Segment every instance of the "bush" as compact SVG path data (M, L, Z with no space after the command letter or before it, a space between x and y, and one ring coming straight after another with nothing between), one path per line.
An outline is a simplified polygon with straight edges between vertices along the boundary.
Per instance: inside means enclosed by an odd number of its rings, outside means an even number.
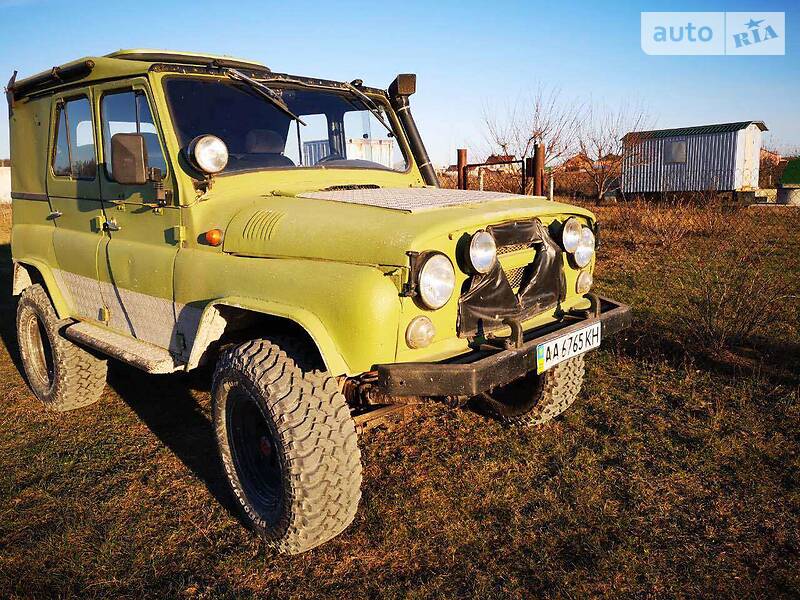
M759 334L770 336L787 321L796 324L798 307L800 303L800 257L791 249L781 244L789 237L782 234L788 222L780 215L756 215L752 211L742 210L731 214L724 227L717 223L712 226L715 234L706 238L704 246L698 246L696 252L686 253L682 258L685 262L678 283L688 305L687 322L691 329L690 336L705 347L715 352L746 343ZM707 221L700 218L702 226L708 227Z
M688 236L715 236L729 228L732 219L739 220L740 211L727 209L718 201L704 204L689 200L679 200L659 203L639 200L620 203L609 211L613 225L629 243L668 246L674 245Z

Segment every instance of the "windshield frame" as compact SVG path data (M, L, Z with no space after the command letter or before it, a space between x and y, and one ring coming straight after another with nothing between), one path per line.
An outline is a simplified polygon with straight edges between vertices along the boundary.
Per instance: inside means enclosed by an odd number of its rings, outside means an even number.
M416 162L401 124L385 92L379 89L363 86L358 89L371 99L378 106L383 108L386 119L393 128L392 132L406 163L405 171L396 169L346 165L307 165L259 167L218 173L214 177L227 177L245 174L263 172L269 173L335 170L372 171L402 175L411 174L416 167ZM356 102L364 104L344 83L275 73L245 73L269 87L277 89L292 89L315 90L341 95L348 103ZM230 78L223 73L211 73L207 72L188 72L167 73L160 80L160 92L168 108L171 125L181 153L185 156L186 149L182 144L175 131L177 107L173 106L165 84L172 79L192 79L215 80L224 85L245 85ZM366 104L363 110L370 112ZM295 122L289 128L297 126Z

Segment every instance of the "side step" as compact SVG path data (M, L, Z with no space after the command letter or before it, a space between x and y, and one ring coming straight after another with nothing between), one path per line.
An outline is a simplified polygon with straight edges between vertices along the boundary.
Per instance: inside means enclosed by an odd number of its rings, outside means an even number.
M183 365L175 360L169 351L146 342L141 341L86 322L79 322L66 327L63 332L65 337L79 344L84 345L152 374L166 374L182 369Z

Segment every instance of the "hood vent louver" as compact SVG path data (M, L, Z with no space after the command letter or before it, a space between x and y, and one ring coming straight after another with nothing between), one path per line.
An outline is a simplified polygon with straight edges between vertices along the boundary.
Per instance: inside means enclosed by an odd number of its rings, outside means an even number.
M271 239L280 220L284 217L284 213L270 210L259 210L252 215L243 228L242 237L249 240L258 240L267 241Z

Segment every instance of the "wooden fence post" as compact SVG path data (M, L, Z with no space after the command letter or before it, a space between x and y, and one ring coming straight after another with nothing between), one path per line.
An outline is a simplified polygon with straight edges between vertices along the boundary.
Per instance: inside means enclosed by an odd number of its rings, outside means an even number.
M538 196L544 195L544 145L540 143L534 144L534 184L533 195Z
M467 175L466 171L467 157L467 149L457 149L457 188L467 190Z

